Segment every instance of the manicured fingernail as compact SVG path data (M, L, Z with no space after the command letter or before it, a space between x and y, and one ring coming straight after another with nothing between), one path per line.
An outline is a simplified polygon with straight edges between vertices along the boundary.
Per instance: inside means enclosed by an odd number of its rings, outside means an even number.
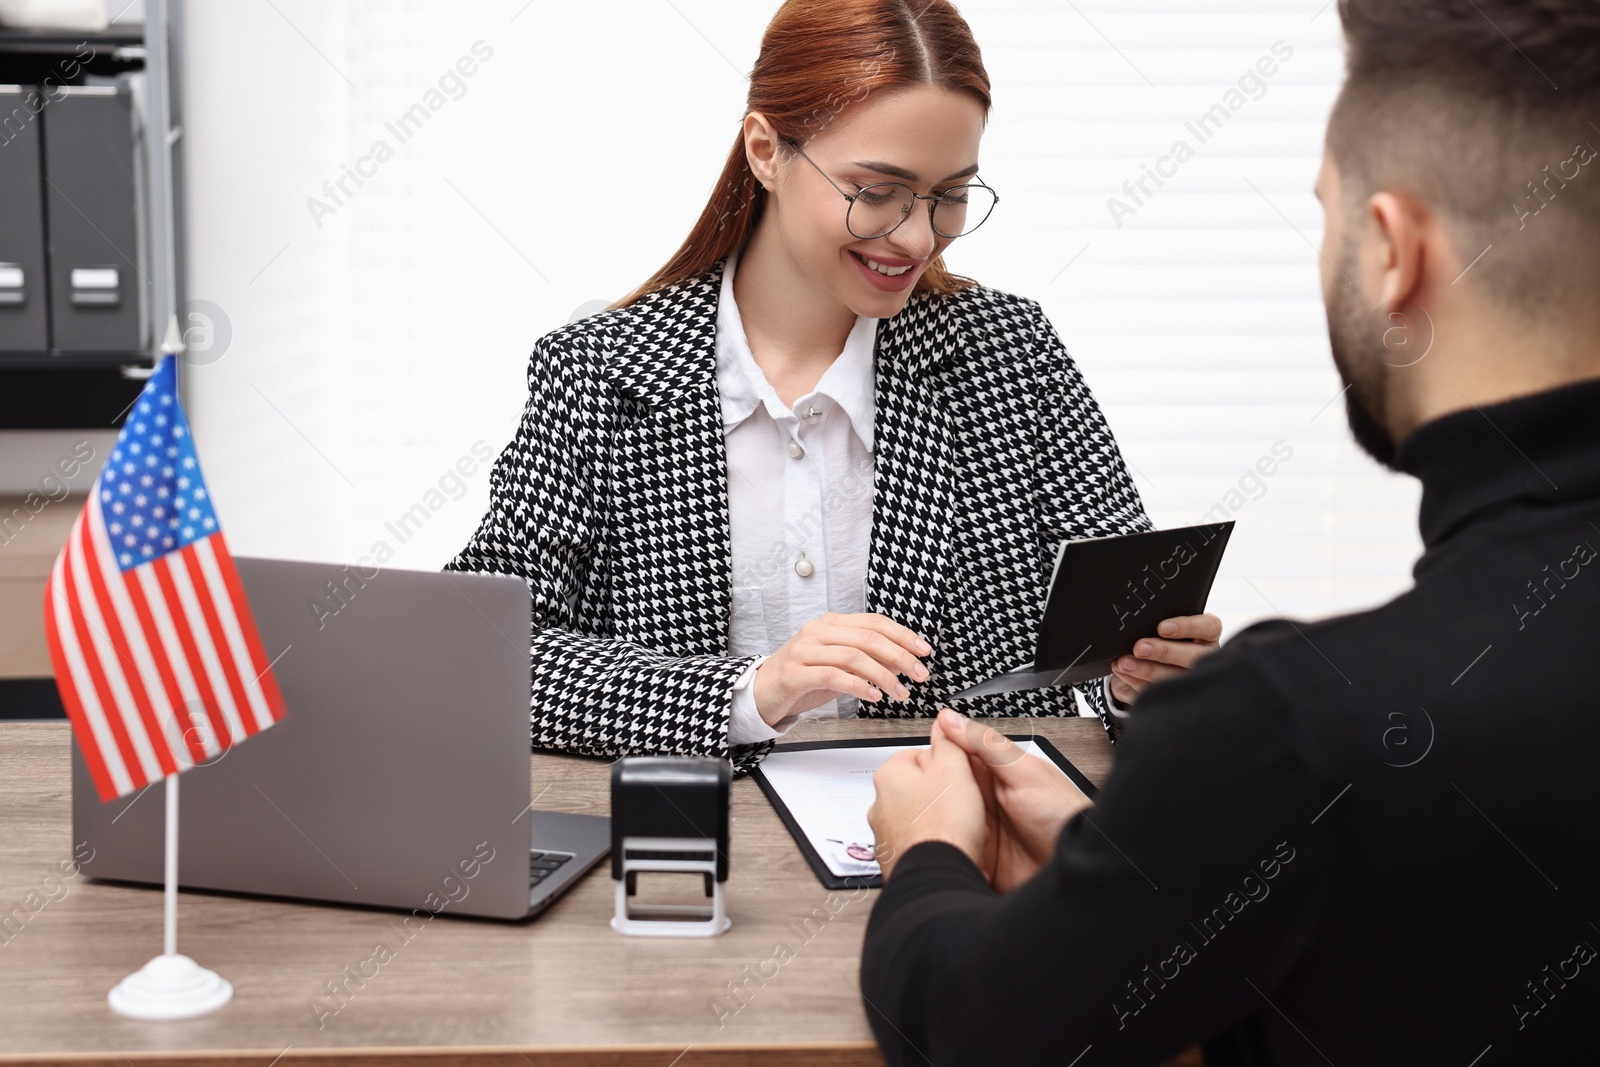
M947 707L940 710L939 717L941 722L952 727L958 728L962 726L962 720L960 714Z
M922 655L931 652L931 645L925 640L919 637L917 643L917 648Z
M1138 656L1148 657L1154 654L1155 648L1151 642L1145 641L1138 644L1135 650Z
M897 699L903 701L909 698L910 694L909 689L902 685L897 685L896 687Z
M930 673L926 667L918 663L913 673L918 681L925 681L930 677Z
M1177 633L1177 626L1175 622L1169 621L1163 621L1158 628L1158 632L1165 636L1171 636Z
M1131 657L1124 657L1117 662L1117 668L1124 672L1130 672L1134 670L1136 666L1136 661Z

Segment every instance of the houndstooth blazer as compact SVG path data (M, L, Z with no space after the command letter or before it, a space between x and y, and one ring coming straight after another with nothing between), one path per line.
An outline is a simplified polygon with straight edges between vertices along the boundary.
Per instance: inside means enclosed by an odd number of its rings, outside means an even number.
M757 657L727 655L731 587L726 455L715 376L715 323L724 259L707 271L620 307L564 325L538 340L528 371L529 394L517 432L491 468L489 509L471 539L444 569L515 574L531 586L531 740L533 746L606 756L659 753L726 756L740 773L756 765L774 742L728 746L731 685ZM866 717L933 716L947 695L1030 660L1058 541L1150 529L1150 524L1103 415L1038 302L977 285L951 296L915 291L900 312L879 322L875 345L876 401L874 499L865 610L884 614L929 639L928 681L909 681L910 699L860 704ZM973 716L1077 715L1071 688L997 694L960 703ZM1098 681L1080 688L1114 740L1117 732Z

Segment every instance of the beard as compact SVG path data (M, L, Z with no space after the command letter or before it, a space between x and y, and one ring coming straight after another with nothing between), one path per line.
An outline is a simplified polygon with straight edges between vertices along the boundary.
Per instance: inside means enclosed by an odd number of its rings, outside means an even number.
M1372 329L1370 315L1360 304L1358 291L1342 279L1356 275L1357 265L1353 242L1347 239L1341 249L1338 279L1331 295L1325 294L1330 344L1335 366L1344 385L1347 420L1356 444L1386 469L1399 471L1396 461L1397 445L1388 427L1384 387L1384 370L1387 352L1382 331Z

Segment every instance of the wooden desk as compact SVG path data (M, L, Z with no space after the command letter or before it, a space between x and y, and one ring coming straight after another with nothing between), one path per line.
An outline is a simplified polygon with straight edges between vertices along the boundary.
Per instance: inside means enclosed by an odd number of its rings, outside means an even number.
M140 1024L111 1014L106 991L161 949L161 892L50 876L72 855L67 725L0 724L0 922L0 999L0 1063L298 1065L332 1063L548 1065L881 1064L856 988L860 947L876 891L832 894L821 886L749 776L734 783L728 934L703 940L627 938L610 930L614 886L604 863L536 920L513 924L441 916L403 942L389 912L186 892L180 896L179 949L234 983L234 1001L211 1016L180 1022ZM531 760L533 792L541 809L604 814L609 810L609 761L536 753ZM1097 783L1108 772L1112 750L1097 722L1087 719L1037 720L1032 724ZM791 733L797 739L924 734L926 723L854 720L805 724ZM324 989L374 956L381 941L393 954L342 1006ZM774 948L781 940L794 952L771 979L747 981L746 969L773 971ZM729 983L748 987L744 1003L729 997Z

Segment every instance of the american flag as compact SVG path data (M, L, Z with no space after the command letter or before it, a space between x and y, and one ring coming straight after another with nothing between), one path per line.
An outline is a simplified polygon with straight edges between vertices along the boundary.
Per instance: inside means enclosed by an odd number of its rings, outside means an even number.
M118 798L214 756L283 717L284 706L203 478L188 424L177 397L176 356L167 355L143 388L54 565L44 596L45 630L58 689L101 801Z

